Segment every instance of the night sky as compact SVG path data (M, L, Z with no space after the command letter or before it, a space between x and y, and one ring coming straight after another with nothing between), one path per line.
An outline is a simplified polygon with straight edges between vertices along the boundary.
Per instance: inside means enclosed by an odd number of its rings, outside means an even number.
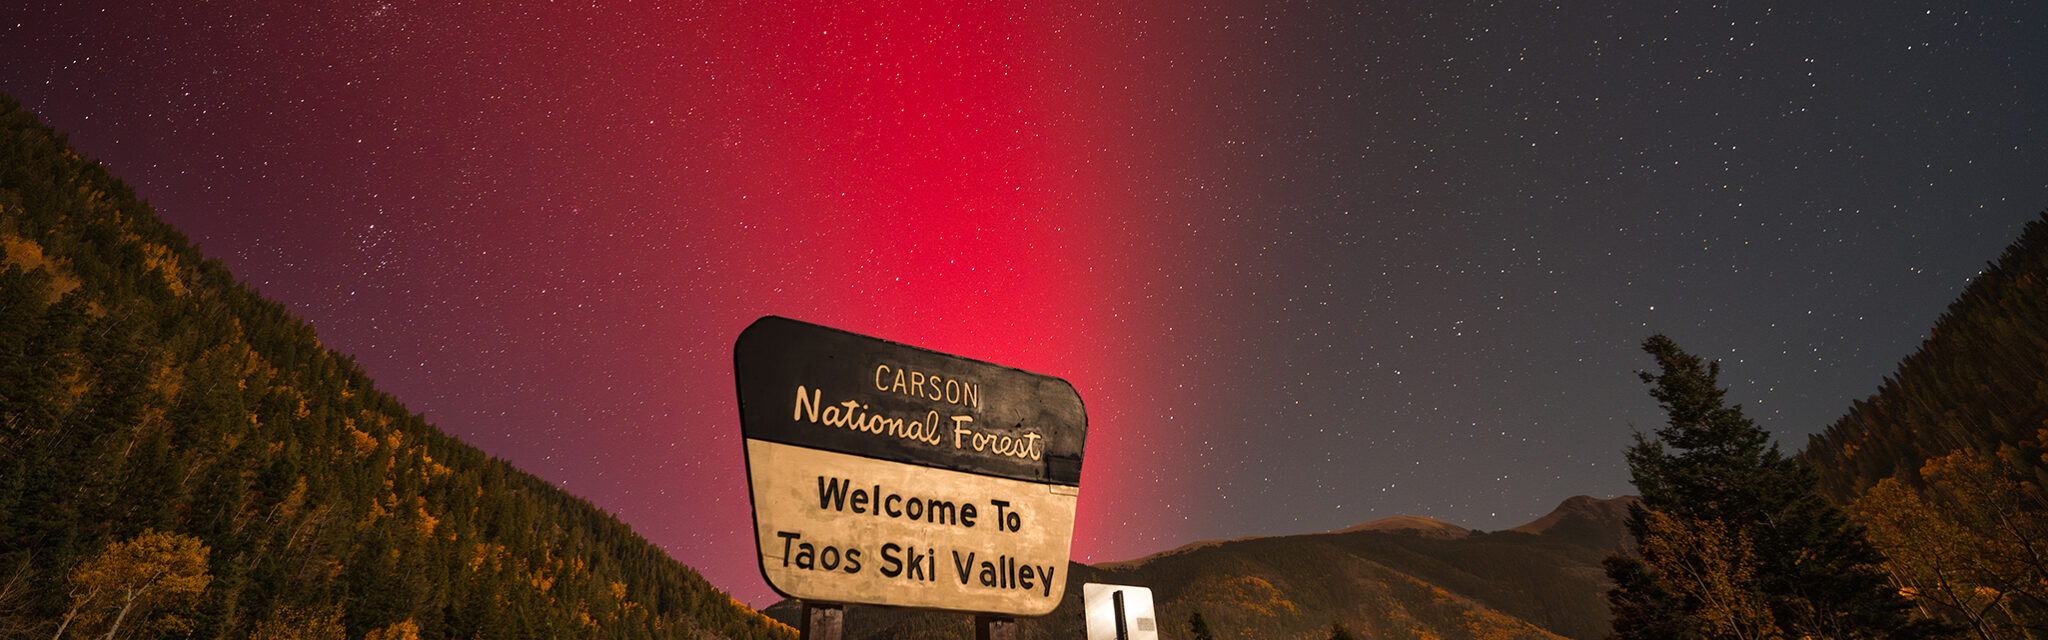
M732 340L757 316L781 315L1066 378L1083 396L1091 419L1075 553L1083 562L1128 559L1200 539L1327 530L1410 513L1492 531L1534 519L1568 496L1631 494L1620 450L1663 419L1633 372L1652 365L1635 347L1655 331L1727 364L1732 397L1794 449L1878 385L1966 284L2048 200L2048 2L1594 3L1293 2L1272 4L457 2L28 2L0 8L0 86L70 136L242 279L311 321L327 346L355 356L375 380L437 426L605 508L745 602L773 601L755 568L732 377Z

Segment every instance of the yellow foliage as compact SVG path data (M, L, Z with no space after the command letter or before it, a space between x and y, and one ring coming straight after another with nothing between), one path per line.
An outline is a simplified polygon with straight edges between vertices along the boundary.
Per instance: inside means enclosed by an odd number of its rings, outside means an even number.
M276 516L279 521L288 520L296 517L304 504L307 493L307 486L304 476L295 479L294 487L279 503L276 509Z
M2041 627L2048 619L2030 609L2009 607L2015 596L2048 591L2048 565L2039 560L2039 540L2048 539L2048 517L2039 509L2048 499L2036 484L2013 479L2015 468L2024 468L2001 456L1965 448L1926 462L1919 472L1925 483L1917 490L1893 478L1880 481L1856 501L1854 514L1867 528L1869 538L1886 556L1885 568L1919 606L1960 616L1982 635L2017 638L2030 636L2024 629ZM2003 454L2016 458L2024 453L2008 448Z
M0 262L16 266L25 271L52 267L51 261L45 257L41 245L31 240L10 235L0 235Z
M453 472L450 468L437 462L430 457L422 454L425 470L430 478L446 476Z
M423 538L428 538L432 536L440 520L427 513L427 502L424 497L415 497L415 509L417 521L417 528L419 535Z
M71 575L72 585L89 588L105 587L109 590L150 590L165 593L198 594L210 580L207 571L207 560L210 550L195 537L149 530L131 540L113 543L78 567Z
M1751 542L1745 532L1735 531L1719 520L1683 520L1655 511L1649 513L1649 527L1642 540L1644 558L1666 577L1675 590L1702 605L1698 614L1717 635L1737 638L1783 638L1773 614L1762 598L1755 574L1757 562Z
M373 436L356 428L355 421L351 418L344 418L344 426L351 438L354 448L354 455L359 458L367 455L375 450L378 445L378 440Z
M181 270L175 255L165 246L147 242L143 247L145 258L145 267L149 270L156 271L174 295L181 297L189 294L180 277Z
M358 526L367 526L374 523L381 518L391 516L390 511L386 508L384 499L379 498L377 499L372 499L364 519Z
M321 612L313 612L291 607L282 607L270 619L259 623L250 636L250 640L346 640L346 629L341 621L342 612L338 607Z
M157 363L152 372L147 383L150 390L158 394L166 401L175 401L181 392L184 379L181 371L172 367L170 361L166 359Z
M51 277L51 289L45 304L52 303L80 286L81 282L62 265L59 259L46 256L41 245L31 240L8 235L0 235L0 264L12 264L26 271L42 269Z
M485 543L476 543L469 562L470 571L478 571L486 561L491 563L491 569L495 571L510 557L509 551L504 546Z
M410 618L401 622L392 625L383 629L371 631L364 636L364 640L419 640L419 629L414 620Z
M260 353L247 347L245 342L243 352L245 357L240 374L244 379L260 375L264 378L275 378L277 374L277 369L269 364ZM235 319L235 323L238 335L242 333L239 319Z
M208 570L209 549L195 537L148 530L133 539L113 542L75 568L68 577L72 595L71 608L63 624L69 626L75 618L81 630L107 624L106 636L115 638L121 624L131 622L141 626L153 607L183 605L194 601L211 580Z
M1297 616L1301 613L1299 607L1283 597L1282 593L1268 581L1255 576L1244 575L1240 576L1209 578L1199 581L1191 587L1189 598L1199 601L1222 602L1258 617L1272 619Z
M1463 613L1464 629L1476 640L1511 640L1540 634L1538 630L1524 621L1487 609L1472 609Z
M104 191L94 187L88 182L73 182L76 184L75 191L85 203L87 209L97 212L112 212L118 214L118 210L113 208ZM123 234L131 239L134 234Z

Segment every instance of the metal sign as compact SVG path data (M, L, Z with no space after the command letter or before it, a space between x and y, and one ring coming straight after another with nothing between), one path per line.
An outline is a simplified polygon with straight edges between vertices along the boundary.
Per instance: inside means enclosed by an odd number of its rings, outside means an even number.
M764 578L780 594L805 601L885 605L1020 616L1050 613L1064 594L1086 425L1079 395L1064 380L770 315L743 330L735 345L735 370L760 564Z
M1145 587L1085 583L1083 587L1084 611L1088 640L1158 640L1157 623L1151 591Z

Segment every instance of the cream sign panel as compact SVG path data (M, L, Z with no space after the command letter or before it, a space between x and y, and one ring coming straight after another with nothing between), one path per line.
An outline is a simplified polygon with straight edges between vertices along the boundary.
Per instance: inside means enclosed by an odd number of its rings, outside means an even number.
M752 475L754 500L795 507L758 510L757 526L764 573L779 590L792 595L811 593L835 602L871 597L898 606L1039 615L1051 610L1063 593L1077 492L1068 488L913 466L761 441L748 442L750 464L794 471Z
M784 595L812 602L859 603L1021 616L1043 615L1056 607L1064 592L1086 423L1079 397L1063 380L776 317L763 318L743 332L734 350L761 569L769 584Z

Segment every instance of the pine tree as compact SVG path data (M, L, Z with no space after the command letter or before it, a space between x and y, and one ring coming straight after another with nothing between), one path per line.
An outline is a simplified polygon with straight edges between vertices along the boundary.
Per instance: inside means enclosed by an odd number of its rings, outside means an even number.
M1329 640L1356 640L1356 636L1349 630L1340 623L1333 622L1331 626L1331 631L1329 636Z
M1909 619L1909 605L1887 581L1879 567L1883 559L1856 528L1816 494L1814 472L1780 451L1766 432L1728 403L1717 379L1721 366L1685 352L1665 335L1648 338L1642 347L1658 361L1659 374L1640 373L1670 420L1652 439L1640 434L1626 455L1642 503L1632 507L1628 527L1639 543L1642 558L1612 557L1606 567L1617 587L1609 594L1617 638L1876 638L1895 639L1946 637L1951 631L1936 622Z
M1190 635L1194 640L1215 640L1214 634L1201 612L1197 611L1191 614L1188 623Z

